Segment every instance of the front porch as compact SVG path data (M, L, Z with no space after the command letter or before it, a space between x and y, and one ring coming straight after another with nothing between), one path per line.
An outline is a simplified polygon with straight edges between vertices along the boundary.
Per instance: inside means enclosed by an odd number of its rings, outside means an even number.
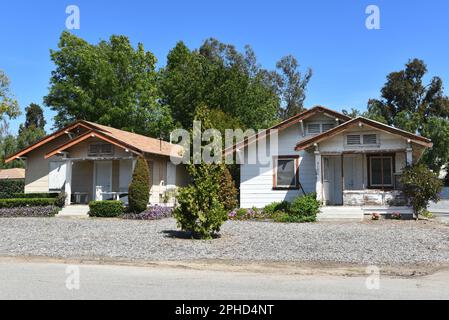
M407 206L402 195L400 180L402 169L408 164L412 164L412 156L411 151L404 150L388 151L372 151L344 152L337 154L315 152L317 171L317 181L316 188L317 198L322 202L323 206L337 206L358 207L362 208L369 207L375 207L382 208Z

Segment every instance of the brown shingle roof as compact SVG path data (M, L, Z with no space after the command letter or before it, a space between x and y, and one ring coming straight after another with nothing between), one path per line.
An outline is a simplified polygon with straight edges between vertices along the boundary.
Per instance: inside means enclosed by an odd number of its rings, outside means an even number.
M102 132L102 133L115 139L123 142L145 153L149 153L167 156L170 156L173 149L176 153L177 152L182 150L180 146L172 144L168 142L134 133L98 124L91 122L85 121L83 122L87 124Z
M7 163L12 161L19 157L26 156L27 153L53 140L57 137L80 126L100 133L113 139L142 153L147 153L165 156L171 156L173 150L173 155L178 155L182 150L181 146L172 144L168 142L138 134L129 132L83 120L80 120L47 136L36 143L8 157L5 161Z
M4 180L9 179L13 180L14 179L25 179L25 169L19 168L14 168L12 169L1 169L0 172L0 180Z

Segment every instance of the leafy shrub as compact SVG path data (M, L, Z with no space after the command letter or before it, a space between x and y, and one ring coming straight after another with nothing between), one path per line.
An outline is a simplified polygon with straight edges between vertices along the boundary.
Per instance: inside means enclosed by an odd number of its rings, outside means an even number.
M139 214L126 214L122 217L125 219L144 220L158 220L166 218L172 217L173 213L173 208L168 207L156 206L152 206L145 211Z
M67 196L68 195L64 192L60 192L57 196L55 200L55 205L60 208L64 208Z
M45 206L43 207L27 207L5 208L0 208L0 218L17 217L51 217L55 216L58 212L60 208L53 206Z
M57 198L59 194L60 193L15 193L14 195L13 193L13 198L18 199L24 199L43 198Z
M263 210L264 214L268 216L274 215L277 212L288 212L290 209L291 204L289 202L285 201L281 202L274 202L266 206L265 207Z
M287 223L305 223L316 222L316 216L307 216L293 215L288 213L282 212L277 212L275 216L274 215L274 219L276 222Z
M130 212L135 213L140 213L146 210L148 205L149 199L150 187L149 182L149 178L150 174L149 169L147 162L143 157L139 157L137 160L132 179L132 181L129 187L129 193L128 197L129 201L129 208Z
M39 198L25 199L21 198L23 199L0 199L0 208L9 208L30 207L37 207L54 206L55 204L55 199L53 198Z
M177 221L180 228L184 231L190 232L194 238L205 239L209 239L219 232L222 225L227 219L227 213L223 205L220 200L219 193L220 186L219 182L223 172L223 165L209 164L203 164L199 165L189 165L188 170L193 182L189 186L180 189L178 197L178 205L173 214Z
M122 215L124 212L124 207L122 202L120 201L93 201L89 203L89 210L90 208L89 215L91 217L116 217Z
M320 204L316 197L315 193L308 195L296 198L292 203L289 210L289 214L293 216L302 217L313 217L316 221L316 217L319 212L320 208Z
M0 199L14 198L14 194L19 193L24 193L25 183L24 179L12 180L7 179L5 180L0 180Z
M401 178L401 182L403 186L403 192L405 197L412 207L416 218L426 210L430 201L438 202L440 199L440 193L441 193L443 184L436 174L431 171L424 164L418 164L413 166L409 166L404 169L403 174Z
M231 210L236 207L238 203L237 198L237 188L235 187L235 183L228 168L224 166L224 171L220 181L220 187L219 198L226 211Z

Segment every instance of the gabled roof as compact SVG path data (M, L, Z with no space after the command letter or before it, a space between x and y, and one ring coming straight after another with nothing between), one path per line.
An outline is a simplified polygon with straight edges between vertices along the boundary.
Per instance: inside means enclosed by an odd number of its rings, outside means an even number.
M25 179L25 169L19 168L14 168L12 169L1 169L0 172L0 180L5 180L9 179L13 180L20 179Z
M101 139L130 150L136 153L146 153L167 156L171 156L172 151L176 154L182 150L180 146L168 143L168 142L134 133L129 132L98 124L91 122L81 120L73 123L64 128L53 133L47 136L36 143L8 157L5 161L7 163L25 155L39 147L79 127L85 128L90 135L86 137L86 133L81 135L86 139L93 135ZM52 152L56 151L56 153L76 144L77 143L81 142L79 135L73 139L68 141L52 151Z
M323 114L329 117L345 122L351 120L352 118L344 114L327 108L322 106L316 106L312 108L304 111L274 126L263 131L263 133L256 134L255 136L250 137L243 142L235 144L235 145L225 150L224 153L226 155L233 153L238 149L245 148L249 145L261 139L266 138L276 131L278 132L288 128L293 125L305 120L317 114Z
M362 124L373 128L382 131L392 134L400 136L410 140L415 143L423 146L429 148L433 146L432 141L424 137L381 123L373 120L362 117L359 117L344 123L330 130L323 133L304 140L297 144L295 150L298 151L306 149L312 146L317 143L335 136L339 134L349 128L357 125Z

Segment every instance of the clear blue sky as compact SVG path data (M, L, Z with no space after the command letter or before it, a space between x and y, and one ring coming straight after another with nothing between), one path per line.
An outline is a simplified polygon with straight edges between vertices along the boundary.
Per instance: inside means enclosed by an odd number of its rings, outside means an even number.
M128 35L133 43L141 42L158 57L160 66L164 64L168 51L181 39L192 48L197 48L207 37L214 37L224 42L234 44L241 50L245 44L250 44L254 49L261 64L271 70L279 58L290 53L296 56L303 67L312 67L314 75L309 85L306 103L307 107L318 104L339 110L352 107L364 110L368 99L377 97L388 73L402 68L409 58L417 57L425 60L428 65L430 76L439 75L449 87L449 0L411 1L400 0L342 1L328 0L301 1L295 0L259 1L208 1L204 0L176 1L126 1L82 0L28 1L2 1L0 12L0 66L11 79L13 91L17 97L22 110L32 101L42 105L42 98L47 94L50 74L54 68L49 57L49 49L55 48L60 34L65 29L66 7L71 4L79 5L81 13L81 29L73 33L91 42L106 39L112 34ZM365 8L371 4L378 5L381 13L381 30L368 30L365 26ZM53 113L46 108L47 130L51 130ZM11 131L15 132L23 117L11 122Z

